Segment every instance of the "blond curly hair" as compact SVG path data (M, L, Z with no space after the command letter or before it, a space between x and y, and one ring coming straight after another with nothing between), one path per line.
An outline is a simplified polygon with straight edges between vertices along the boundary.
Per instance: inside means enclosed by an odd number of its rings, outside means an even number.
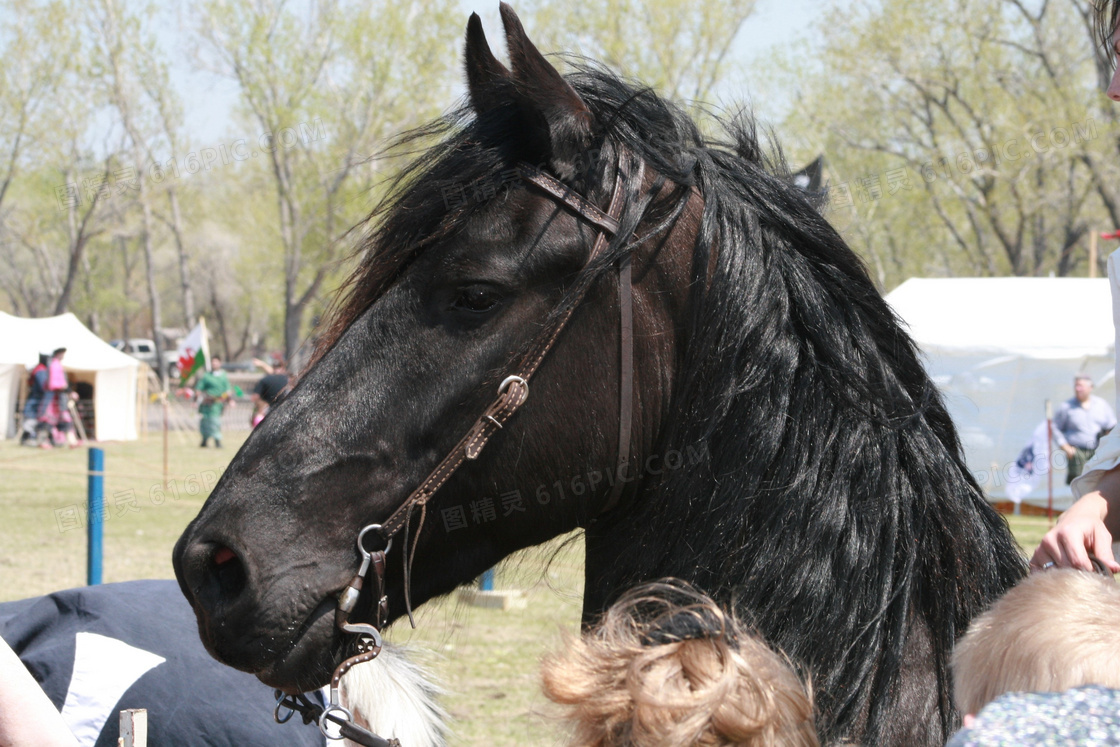
M818 747L810 686L802 682L787 659L775 652L704 595L683 582L669 580L637 587L611 607L597 626L581 638L569 637L563 650L546 657L541 665L545 693L552 701L565 706L573 727L572 744L593 747L657 747L747 745Z

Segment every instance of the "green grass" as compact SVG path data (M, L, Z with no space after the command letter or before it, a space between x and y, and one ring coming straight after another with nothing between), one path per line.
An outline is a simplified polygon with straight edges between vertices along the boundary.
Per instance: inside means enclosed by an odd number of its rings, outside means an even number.
M1019 516L1011 515L1006 517L1017 541L1027 554L1028 558L1040 544L1042 538L1051 526L1051 522L1045 517L1037 516Z
M537 684L537 663L542 652L556 648L563 630L578 632L582 591L582 540L578 536L526 551L504 562L497 572L497 587L525 590L527 608L503 612L464 605L454 595L417 609L418 630L412 631L405 620L385 635L391 641L409 644L443 683L448 693L444 703L454 718L455 744L523 745L552 741L558 727L545 715L546 703ZM162 486L163 443L156 437L129 443L105 444L105 498L108 515L104 527L104 582L174 577L170 559L172 547L247 434L227 432L225 449L200 449L194 433L171 433L168 474L172 488ZM1 441L0 454L0 601L19 599L82 585L86 583L86 534L83 521L86 496L87 449L41 451L20 447L12 441ZM202 485L195 496L187 492Z
M582 586L582 540L577 534L507 559L497 570L497 588L525 590L527 608L503 612L468 606L453 596L427 604L417 611L418 630L412 631L404 620L386 634L390 641L411 645L448 689L445 704L454 718L455 744L521 745L556 742L559 726L540 691L537 672L541 654L559 648L563 633L578 632ZM106 445L106 504L104 581L173 577L170 555L173 545L246 435L235 431L226 435L226 449L199 449L194 433L172 433L168 473L174 487L160 503L163 458L161 441L155 436L143 441ZM39 595L85 583L86 540L78 509L85 504L87 450L31 450L8 441L0 443L0 601ZM1008 517L1016 537L1029 555L1049 526L1044 517ZM196 484L202 487L195 496L187 494Z
M199 448L196 434L183 432L170 434L167 486L163 484L163 448L160 439L101 445L105 452L104 582L146 578L172 578L171 553L173 544L197 511L247 433L227 433L225 449ZM85 515L88 449L59 449L46 451L18 446L13 440L0 443L0 502L4 514L0 530L0 601L29 597L86 583L86 544Z
M453 718L454 744L475 745L519 745L555 743L559 731L555 711L540 692L538 666L541 655L562 645L564 632L578 634L582 592L582 538L578 534L508 558L497 570L495 587L525 590L527 607L504 611L468 606L451 596L428 604L417 611L417 631L410 630L407 620L397 622L386 638L396 643L406 643L426 652L422 659L441 677L447 692L444 702Z

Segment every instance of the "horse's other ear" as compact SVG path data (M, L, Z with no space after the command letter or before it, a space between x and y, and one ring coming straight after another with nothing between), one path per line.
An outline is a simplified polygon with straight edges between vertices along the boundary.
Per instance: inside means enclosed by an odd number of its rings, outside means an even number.
M482 115L499 107L508 100L511 92L512 82L509 70L499 61L493 55L486 39L480 18L476 13L472 13L468 22L465 53L465 64L470 100L476 114Z
M570 178L577 172L577 166L591 147L593 120L591 112L574 89L544 57L528 37L519 19L511 7L503 2L499 8L506 33L512 69L512 75L529 127L537 130L536 134L547 151L540 154L564 180Z

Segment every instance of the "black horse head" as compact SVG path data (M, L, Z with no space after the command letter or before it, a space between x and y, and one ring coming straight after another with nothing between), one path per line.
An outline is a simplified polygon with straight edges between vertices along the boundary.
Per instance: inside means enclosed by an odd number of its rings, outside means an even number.
M937 744L953 725L946 657L970 618L1025 571L1006 526L986 503L964 465L955 431L909 340L849 248L787 176L766 163L749 118L729 123L730 144L707 142L687 115L650 92L592 67L563 78L539 53L508 6L502 5L511 69L492 56L476 16L467 27L468 108L417 137L445 136L410 168L375 217L375 227L315 361L246 442L174 552L176 572L198 615L202 638L215 657L293 691L322 685L348 645L334 626L335 600L358 566L357 533L366 525L385 522L459 441L494 398L498 386L586 285L588 290L531 383L532 394L478 458L464 462L398 536L411 540L411 600L418 605L472 579L509 553L581 526L587 530L585 618L590 620L631 585L666 576L682 577L740 613L814 678L822 735L878 743ZM588 262L598 229L570 208L525 181L526 163L541 168L602 209L621 179L620 226L603 255ZM627 449L620 449L620 344L618 262L628 260L633 272L634 416ZM388 556L389 618L406 613L403 544L397 541ZM619 170L627 161L640 161L645 169Z

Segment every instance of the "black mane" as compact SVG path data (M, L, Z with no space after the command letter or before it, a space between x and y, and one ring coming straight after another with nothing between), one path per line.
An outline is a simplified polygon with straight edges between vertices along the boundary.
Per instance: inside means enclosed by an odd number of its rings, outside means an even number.
M702 463L642 486L642 494L594 528L595 533L623 525L645 526L641 537L619 549L617 593L628 585L664 576L682 577L740 613L812 675L825 739L844 738L852 724L867 718L866 743L877 744L890 727L888 715L898 702L905 641L927 633L937 680L926 683L940 700L943 734L953 730L948 661L955 640L978 612L1025 573L1026 566L1001 517L989 507L966 466L954 427L908 336L871 281L860 259L789 179L780 160L770 163L749 115L728 122L726 142L707 140L686 113L652 93L596 68L582 67L567 78L596 117L603 155L628 149L677 188L651 208L662 231L680 216L695 187L705 203L693 254L694 277L712 279L695 285L670 411L679 415L661 434L656 453L704 443ZM498 115L476 120L466 108L407 137L409 145L444 138L418 157L371 219L376 223L322 351L373 301L425 243L456 230L487 202L485 198L448 208L445 191L498 178L523 156L509 149L508 119ZM601 198L601 181L614 161L602 156L571 185ZM622 222L638 223L641 207L635 203ZM616 241L614 256L633 248ZM589 271L608 272L608 262Z

